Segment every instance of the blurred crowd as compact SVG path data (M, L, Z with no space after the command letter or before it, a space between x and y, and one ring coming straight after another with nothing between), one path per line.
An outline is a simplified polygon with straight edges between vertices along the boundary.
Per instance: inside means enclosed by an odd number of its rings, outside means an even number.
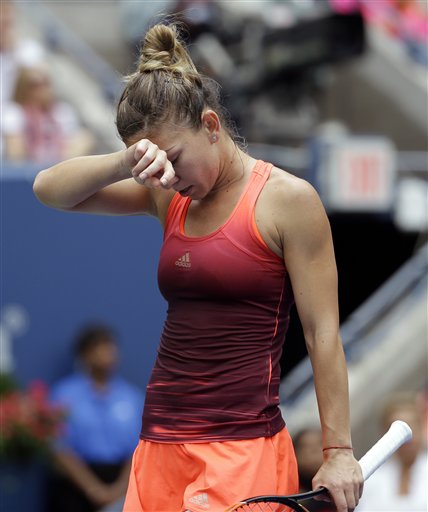
M239 46L246 46L249 42L245 35L246 30L240 26L239 20L245 20L248 30L256 28L252 21L258 18L262 19L266 28L288 30L309 20L325 16L330 12L342 15L361 13L367 24L382 31L389 36L402 43L409 57L423 66L428 66L428 3L422 0L306 0L254 0L237 4L230 2L227 6L215 0L159 0L155 2L146 2L142 10L141 3L120 1L122 16L124 37L128 40L134 50L138 46L145 28L163 16L178 13L188 28L192 40L205 33L215 33L224 41L229 40ZM252 33L253 43L246 49L250 55L260 35L260 26ZM253 54L253 65L258 56ZM212 60L217 57L213 53ZM219 48L211 47L214 51Z
M408 56L417 63L428 67L428 2L417 0L377 0L374 2L370 0L330 0L332 7L341 13L346 13L351 12L356 9L360 9L368 23L381 30L391 37L401 42Z
M161 0L155 3L149 2L143 10L138 2L120 2L123 33L129 44L130 54L135 59L141 39L142 30L160 18L160 14L178 13L186 27L192 57L198 68L222 84L226 106L247 140L253 143L264 143L292 147L304 146L316 127L323 122L325 93L334 78L333 68L365 54L369 46L369 27L387 37L388 51L397 52L397 59L405 58L423 71L428 64L427 3L414 0L305 0L233 2L219 2L208 0ZM364 125L364 131L370 134L372 128ZM345 124L351 121L343 118Z
M49 60L45 48L35 40L23 37L16 31L16 12L13 3L7 0L1 3L0 28L2 34L0 46L1 62L1 159L15 162L54 163L60 160L90 153L94 146L94 139L88 130L83 127L74 108L59 98L49 66Z
M191 48L195 65L224 85L225 102L233 118L250 141L293 145L305 141L319 120L315 98L322 84L322 73L318 72L324 64L343 61L362 54L366 47L364 23L375 27L402 44L409 58L423 66L428 66L428 44L427 3L416 0L321 0L257 1L227 4L213 0L158 0L154 2L118 2L123 38L128 44L131 70L145 29L163 16L175 13L185 25L190 43L197 41ZM2 35L0 49L2 62L1 75L1 153L4 160L53 163L66 158L92 153L96 147L96 137L83 125L76 109L63 99L50 65L49 51L38 42L20 34L15 23L17 12L12 0L4 0L2 4L0 22ZM334 13L345 15L335 19Z

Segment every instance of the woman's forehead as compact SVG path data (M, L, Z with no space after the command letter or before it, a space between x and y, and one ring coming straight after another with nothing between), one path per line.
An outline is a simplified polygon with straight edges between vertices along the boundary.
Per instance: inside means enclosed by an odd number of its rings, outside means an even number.
M187 128L163 127L161 131L154 135L152 139L148 139L157 144L160 148L168 152L181 145L186 144L191 140L192 132L194 137L194 132Z
M126 144L128 147L143 139L147 139L158 146L161 149L168 152L188 142L189 138L191 135L190 130L182 128L182 129L163 128L161 131L155 133L149 134L141 132L136 134L129 139Z

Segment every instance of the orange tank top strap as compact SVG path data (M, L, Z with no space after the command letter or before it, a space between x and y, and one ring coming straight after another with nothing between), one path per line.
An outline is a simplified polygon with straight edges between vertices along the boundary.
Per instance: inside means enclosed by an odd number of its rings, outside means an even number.
M242 200L240 206L239 204L240 209L247 210L251 213L254 209L257 200L261 191L268 180L273 166L271 163L267 163L261 160L258 160L255 165L253 169L245 196Z
M242 238L247 232L262 252L258 251L259 255L265 257L283 265L282 259L273 252L267 245L261 235L256 223L255 216L255 207L260 194L270 176L273 165L258 159L256 163L249 181L245 195L242 198L235 212L234 218L230 227L234 232L234 238ZM246 226L247 230L242 230L242 226Z
M184 211L187 210L188 206L190 203L190 198L185 198L180 195L180 193L176 192L173 197L167 211L164 233L164 240L172 233L179 229L180 225L180 218L182 220Z

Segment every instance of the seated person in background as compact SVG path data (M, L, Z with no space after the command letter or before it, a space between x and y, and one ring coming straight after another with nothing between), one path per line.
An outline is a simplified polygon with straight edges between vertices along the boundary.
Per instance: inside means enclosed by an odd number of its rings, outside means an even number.
M378 469L365 483L364 492L357 510L361 512L393 511L418 512L427 512L427 481L428 474L427 469L428 461L426 447L426 439L423 433L423 416L420 402L415 395L398 394L390 397L383 410L382 421L383 430L387 430L392 422L396 420L402 420L409 424L413 432L413 439L401 447L394 456Z
M302 430L295 436L293 436L293 441L298 467L300 492L307 492L312 490L312 480L315 475L323 463L322 440L322 434L320 428L313 427L309 427ZM331 502L313 500L310 505L311 512L332 512L336 510L335 506Z
M112 332L104 326L87 327L78 337L76 345L76 353L81 370L60 381L54 388L52 394L53 402L63 406L68 412L62 438L54 448L55 461L58 467L58 473L52 481L48 491L48 512L93 512L120 499L126 493L132 455L138 439L141 421L140 416L143 403L143 396L137 388L113 374L118 358L118 349Z
M51 79L45 67L35 67L21 68L17 77L13 101L5 106L2 115L2 135L4 139L4 150L6 158L11 161L22 160L29 160L39 163L56 162L63 159L87 154L93 147L93 138L87 130L82 128L74 111L70 105L57 100Z
M14 6L12 0L1 0L0 17L0 54L1 64L0 68L1 88L1 108L3 109L5 104L11 101L15 87L16 79L19 68L24 67L38 65L42 64L45 60L46 54L45 49L36 41L20 35L16 29L16 22L17 14Z

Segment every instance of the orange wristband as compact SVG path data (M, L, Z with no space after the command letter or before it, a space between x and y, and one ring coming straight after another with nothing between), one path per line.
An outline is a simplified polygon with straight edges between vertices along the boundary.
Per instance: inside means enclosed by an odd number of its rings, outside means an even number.
M342 449L353 450L353 447L351 446L330 446L322 449L323 452L328 450L337 449Z

